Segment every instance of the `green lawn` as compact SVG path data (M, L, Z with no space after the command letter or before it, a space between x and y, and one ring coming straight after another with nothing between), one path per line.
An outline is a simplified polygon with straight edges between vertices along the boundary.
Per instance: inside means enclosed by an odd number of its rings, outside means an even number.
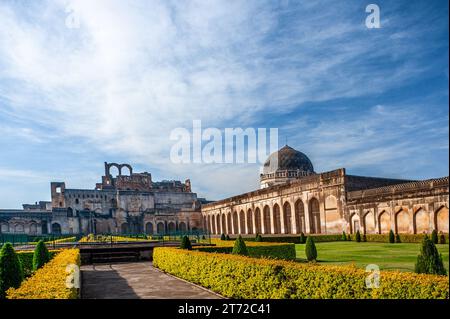
M318 255L318 262L322 264L330 264L339 265L354 264L358 267L364 268L369 264L375 264L379 266L381 270L389 270L414 271L414 267L417 256L420 251L420 244L410 243L402 243L396 244L364 242L359 243L353 242L327 242L323 243L316 243ZM437 245L438 250L442 255L446 269L449 270L449 245ZM297 260L306 262L305 249L305 244L296 244Z

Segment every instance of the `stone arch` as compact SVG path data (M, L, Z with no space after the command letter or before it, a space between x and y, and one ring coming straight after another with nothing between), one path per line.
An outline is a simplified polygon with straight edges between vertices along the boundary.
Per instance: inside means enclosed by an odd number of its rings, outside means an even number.
M245 234L245 213L242 209L239 214L239 234Z
M374 234L376 233L376 229L375 224L374 214L372 211L368 211L364 216L363 220L364 226L364 230L366 234Z
M306 227L305 220L305 213L303 201L300 199L298 199L295 203L295 214L296 218L295 219L296 223L296 227L297 233L302 233L300 232L306 233L305 225Z
M61 225L58 223L52 223L51 228L51 230L52 234L59 235L60 235L62 231L61 230Z
M164 234L165 234L165 226L163 222L158 222L157 225L157 233L161 235Z
M25 232L25 228L23 224L21 223L17 223L14 228L14 233L23 233Z
M378 219L378 232L381 234L385 234L390 232L391 228L391 222L389 213L386 211L384 210L379 214Z
M176 230L176 224L173 222L169 222L168 225L168 232L170 233L174 233Z
M234 211L232 218L233 216L233 234L238 234L239 232L238 219L238 215L237 211Z
M270 209L268 205L265 205L263 211L263 220L264 230L264 234L270 234L271 232L271 226L270 213Z
M247 214L247 234L253 234L253 214L251 209L248 209Z
M292 219L291 206L289 202L287 201L286 201L283 206L283 211L284 233L287 234L291 234L292 232Z
M421 207L414 213L413 225L414 227L414 232L415 234L428 233L430 232L430 214Z
M232 214L230 211L227 215L227 234L231 234L232 232Z
M255 220L255 231L257 234L261 234L262 231L261 226L261 212L259 208L260 207L257 207L254 212Z
M435 216L435 227L438 232L449 233L449 211L448 207L444 206L442 206L436 211Z
M216 234L216 218L214 214L211 217L211 232L212 234Z
M37 232L38 227L37 229L37 223L35 222L31 222L29 226L29 234L32 235L37 235L38 231Z
M150 235L153 234L154 230L153 225L153 223L149 222L145 224L145 233Z
M274 234L280 234L281 232L281 217L280 208L278 204L276 202L273 207L273 214L274 230Z
M121 176L123 172L122 170L123 168L127 168L129 172L130 177L132 174L132 169L131 165L127 164L120 164L122 165L118 165L120 173Z
M400 234L401 233L409 233L410 220L410 216L406 210L402 208L395 215L395 229L396 233Z
M8 223L1 223L0 226L0 233L8 233L10 232L10 228Z
M310 227L310 232L313 233L321 233L321 225L320 210L320 206L319 201L315 198L314 197L309 200L309 207Z
M185 222L180 222L179 225L179 231L182 232L186 232L187 230L187 226Z
M121 224L121 233L124 234L129 234L130 232L130 228L128 223L125 222Z
M359 230L361 233L361 224L359 215L355 213L352 213L350 217L350 233L354 234L355 233Z
M115 163L110 163L108 164L107 165L107 176L112 177L114 177L111 172L111 168L116 168L117 170L117 175L115 176L121 176L121 168L119 164Z
M226 232L226 216L223 212L223 214L221 214L221 229L223 234L227 233Z

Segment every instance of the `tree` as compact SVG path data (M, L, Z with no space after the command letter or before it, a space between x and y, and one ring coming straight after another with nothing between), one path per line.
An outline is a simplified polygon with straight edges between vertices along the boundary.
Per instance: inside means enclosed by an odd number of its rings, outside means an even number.
M401 239L399 234L397 232L395 235L395 242L397 243L401 243Z
M438 235L436 230L435 228L432 232L431 236L431 240L434 244L438 244Z
M222 232L221 237L220 239L223 241L226 240L225 234L224 235Z
M33 271L35 271L42 267L45 264L50 260L50 256L47 248L43 240L40 240L36 246L34 251L33 260Z
M306 242L305 250L306 256L308 261L316 261L317 259L317 250L315 246L314 240L313 240L312 236L308 236Z
M342 233L342 239L343 241L347 241L347 236L344 230Z
M439 244L446 244L446 241L445 234L441 232L440 235L439 240Z
M300 234L300 243L302 244L306 243L306 237L304 233L302 231Z
M258 233L255 238L255 242L262 242L262 236Z
M180 247L182 249L192 250L192 246L190 241L188 237L188 236L184 235L186 236L183 236L182 241Z
M389 243L395 243L395 236L393 231L391 230L390 229L389 236Z
M242 255L246 256L248 255L248 251L245 243L240 234L235 241L235 243L232 252L232 254L238 255Z
M357 230L355 237L355 241L357 242L361 242L361 235L359 230Z
M10 288L18 288L23 280L23 271L21 263L11 243L5 243L0 251L0 299L6 298L6 291Z
M415 266L415 273L433 274L442 275L446 275L446 270L443 264L442 256L438 251L434 243L429 239L426 234L423 240L421 248L420 255L418 255L417 260Z

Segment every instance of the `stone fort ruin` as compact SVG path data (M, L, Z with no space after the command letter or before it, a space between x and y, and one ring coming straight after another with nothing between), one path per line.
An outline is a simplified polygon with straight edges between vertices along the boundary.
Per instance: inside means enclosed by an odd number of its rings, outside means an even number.
M65 182L51 182L51 202L42 201L35 204L24 204L22 210L0 209L0 233L37 235L48 234L120 233L125 234L135 233L162 234L180 231L190 231L199 230L202 226L200 208L203 199L197 198L197 194L192 192L189 178L183 183L175 180L154 182L150 173L134 173L132 168L129 164L105 163L105 172L100 183L96 184L94 189L74 189L66 188ZM115 177L112 173L113 168L119 173Z

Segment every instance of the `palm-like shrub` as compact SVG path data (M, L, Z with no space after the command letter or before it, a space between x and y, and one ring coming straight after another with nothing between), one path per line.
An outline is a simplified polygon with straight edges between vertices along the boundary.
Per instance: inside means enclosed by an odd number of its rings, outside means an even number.
M313 240L312 236L308 236L306 241L305 252L306 256L308 261L316 261L317 259L317 250L315 246L314 240Z
M33 257L33 271L35 271L42 267L42 266L50 260L50 256L47 248L43 240L40 240L36 246Z
M188 237L188 236L184 235L186 236L183 236L180 247L182 249L192 250L192 246L190 241Z
M395 236L393 231L391 230L390 229L389 236L389 243L395 243Z
M235 242L232 252L232 254L248 256L248 251L245 243L241 236L242 235L239 235Z
M23 280L23 272L21 263L11 243L5 243L0 252L0 300L6 297L6 291L10 288L18 288Z
M419 256L418 254L417 260L415 266L415 273L433 274L442 275L446 275L446 270L443 265L442 256L438 251L434 243L426 235L422 242L421 251Z

